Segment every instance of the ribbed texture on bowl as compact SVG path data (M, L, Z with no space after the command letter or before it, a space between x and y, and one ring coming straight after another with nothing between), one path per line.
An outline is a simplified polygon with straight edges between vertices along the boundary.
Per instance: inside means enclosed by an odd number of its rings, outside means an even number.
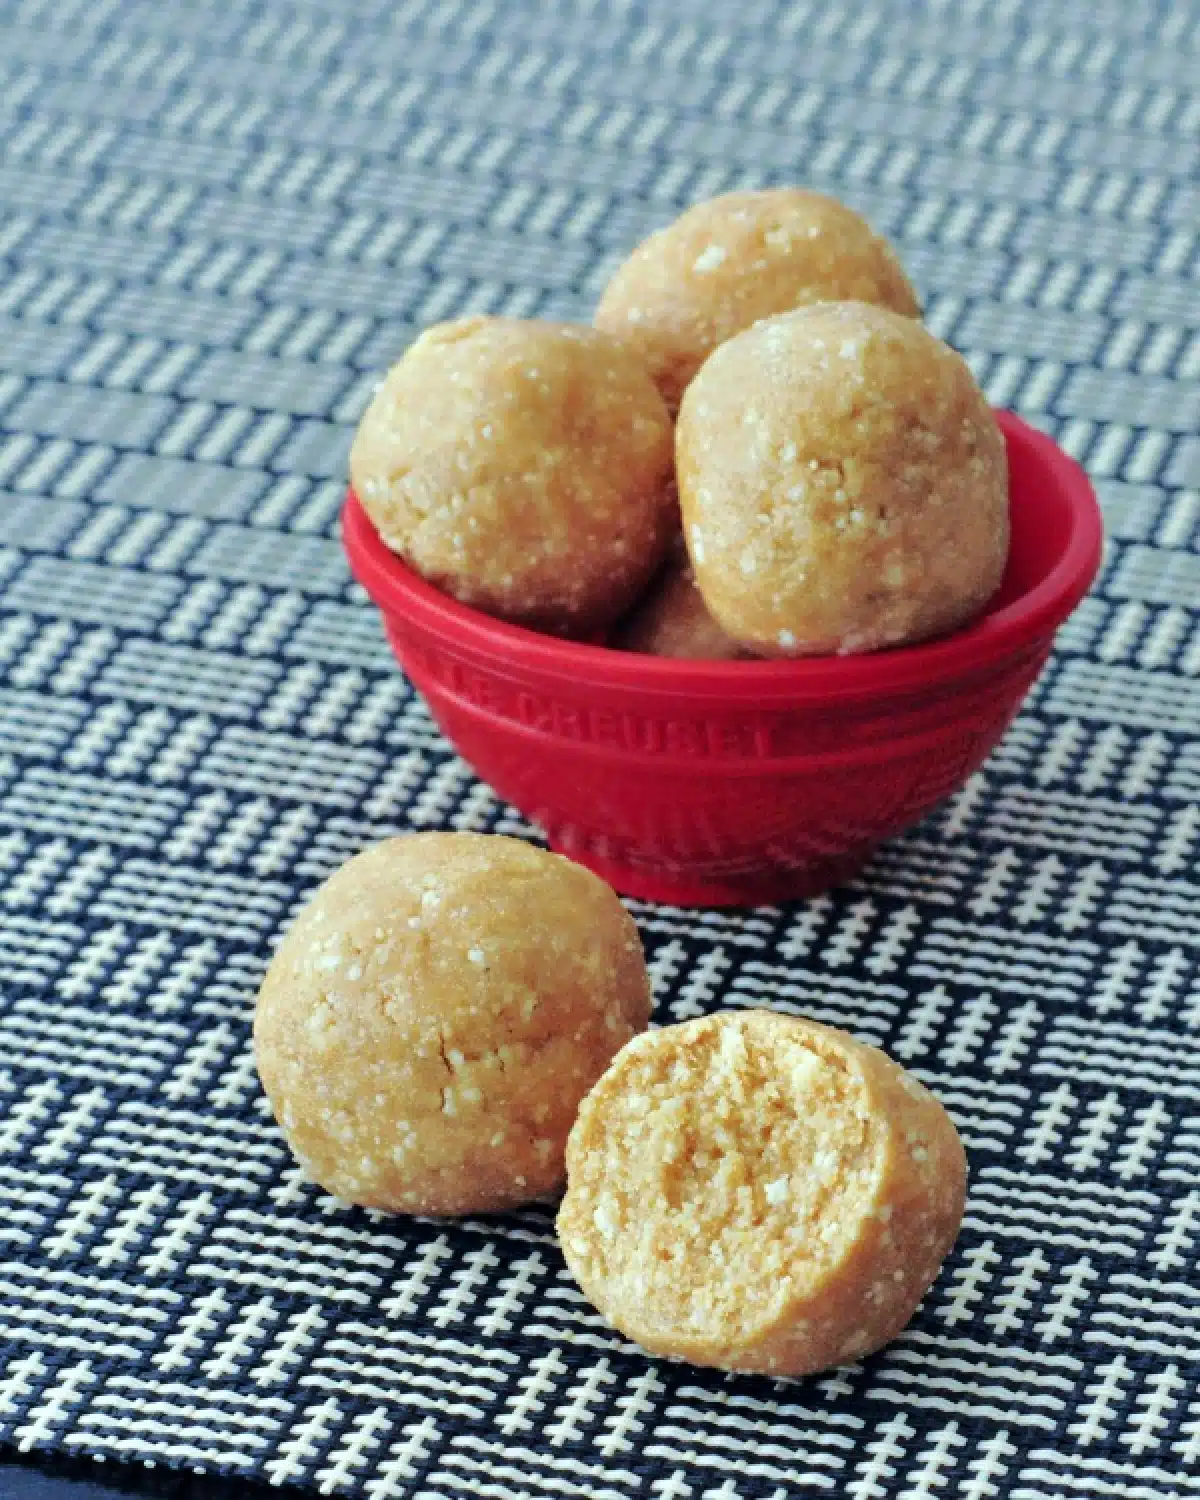
M382 544L353 494L346 501L342 533L353 572L380 608L394 652L451 743L484 780L547 833L552 846L596 870L623 893L685 905L754 904L810 894L849 877L879 841L917 821L979 767L1005 730L1047 658L1055 632L1085 594L1099 566L1103 530L1094 494L1085 473L1050 440L1010 414L1000 413L1011 469L1012 548L1003 586L987 612L972 625L938 642L866 656L765 662L683 662L643 656L541 636L481 615L422 581Z

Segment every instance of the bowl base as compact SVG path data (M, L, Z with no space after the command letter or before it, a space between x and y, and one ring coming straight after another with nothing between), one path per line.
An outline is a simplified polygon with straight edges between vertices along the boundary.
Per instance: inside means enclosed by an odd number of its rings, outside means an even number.
M550 838L550 847L601 877L621 895L655 903L683 907L754 907L810 898L851 881L870 860L874 847L810 862L797 868L775 867L751 873L706 879L667 869L633 867L616 860L610 861L568 843L560 844Z

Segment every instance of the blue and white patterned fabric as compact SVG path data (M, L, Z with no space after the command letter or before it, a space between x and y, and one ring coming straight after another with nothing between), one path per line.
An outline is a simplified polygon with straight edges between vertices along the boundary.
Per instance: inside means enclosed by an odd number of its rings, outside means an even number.
M152 1460L352 1496L752 1500L997 1500L1200 1496L1200 194L1200 5L1023 0L645 0L0 0L0 1439L19 1448ZM729 1378L647 1358L604 1328L566 1276L547 1212L443 1225L343 1210L302 1180L262 1104L248 1041L252 998L274 939L314 883L364 842L411 827L527 831L450 753L396 669L336 540L348 437L376 379L423 323L470 309L585 318L613 262L691 200L737 186L796 180L845 196L899 243L937 331L967 353L991 396L1051 431L1095 476L1111 537L1105 569L1011 733L985 769L942 813L885 850L852 889L803 905L723 915L638 906L664 1022L749 1002L806 1012L889 1048L947 1100L970 1148L973 1176L965 1233L912 1329L882 1356L812 1381Z

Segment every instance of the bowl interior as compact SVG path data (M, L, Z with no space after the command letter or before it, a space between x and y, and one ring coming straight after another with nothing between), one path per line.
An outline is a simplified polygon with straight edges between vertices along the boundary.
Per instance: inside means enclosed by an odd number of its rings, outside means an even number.
M1028 430L1036 442L1013 440L1013 432L1006 431L1010 481L1011 537L1009 556L1001 585L980 619L1002 613L1056 573L1068 556L1080 529L1079 504L1071 486L1063 484L1056 465L1048 469L1043 443L1049 447L1049 439ZM1053 456L1060 461L1066 457L1055 447Z

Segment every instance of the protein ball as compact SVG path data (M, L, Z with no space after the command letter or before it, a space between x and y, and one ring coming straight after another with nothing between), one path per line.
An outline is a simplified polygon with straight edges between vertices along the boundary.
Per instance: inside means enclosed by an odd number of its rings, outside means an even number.
M438 1215L501 1210L550 1193L562 1184L564 1145L579 1102L621 1046L648 1024L651 990L635 925L611 889L579 865L513 839L473 834L428 833L393 838L356 855L329 878L295 920L269 966L258 999L253 1033L259 1071L273 1111L299 1163L314 1180L340 1199L383 1210Z
M738 643L731 639L712 616L696 584L693 571L681 539L664 569L643 598L615 633L610 643L617 649L677 659L710 660L733 660L747 657L749 653Z
M684 533L699 587L711 612L728 634L758 654L782 656L854 653L921 641L953 630L977 615L1001 583L1010 541L1005 443L997 422L963 359L914 320L863 303L828 303L767 319L718 348L688 389L677 424L677 467Z
M614 1326L652 1352L733 1371L800 1375L859 1358L889 1342L907 1324L956 1237L964 1207L966 1168L961 1141L941 1105L921 1084L883 1054L832 1028L763 1010L715 1015L645 1034L628 1044L584 1101L567 1147L568 1187L557 1221L566 1262L586 1295Z
M686 387L712 349L763 318L819 301L855 299L879 304L909 315L919 316L919 303L892 247L851 209L829 196L794 188L734 192L694 205L673 223L648 237L610 279L594 316L595 325L637 346L670 409L675 412Z
M617 340L589 328L505 318L474 317L433 327L420 337L386 376L361 421L349 455L353 489L384 542L422 576L466 604L509 621L560 635L586 634L609 624L630 606L659 566L676 527L671 419L638 357Z

